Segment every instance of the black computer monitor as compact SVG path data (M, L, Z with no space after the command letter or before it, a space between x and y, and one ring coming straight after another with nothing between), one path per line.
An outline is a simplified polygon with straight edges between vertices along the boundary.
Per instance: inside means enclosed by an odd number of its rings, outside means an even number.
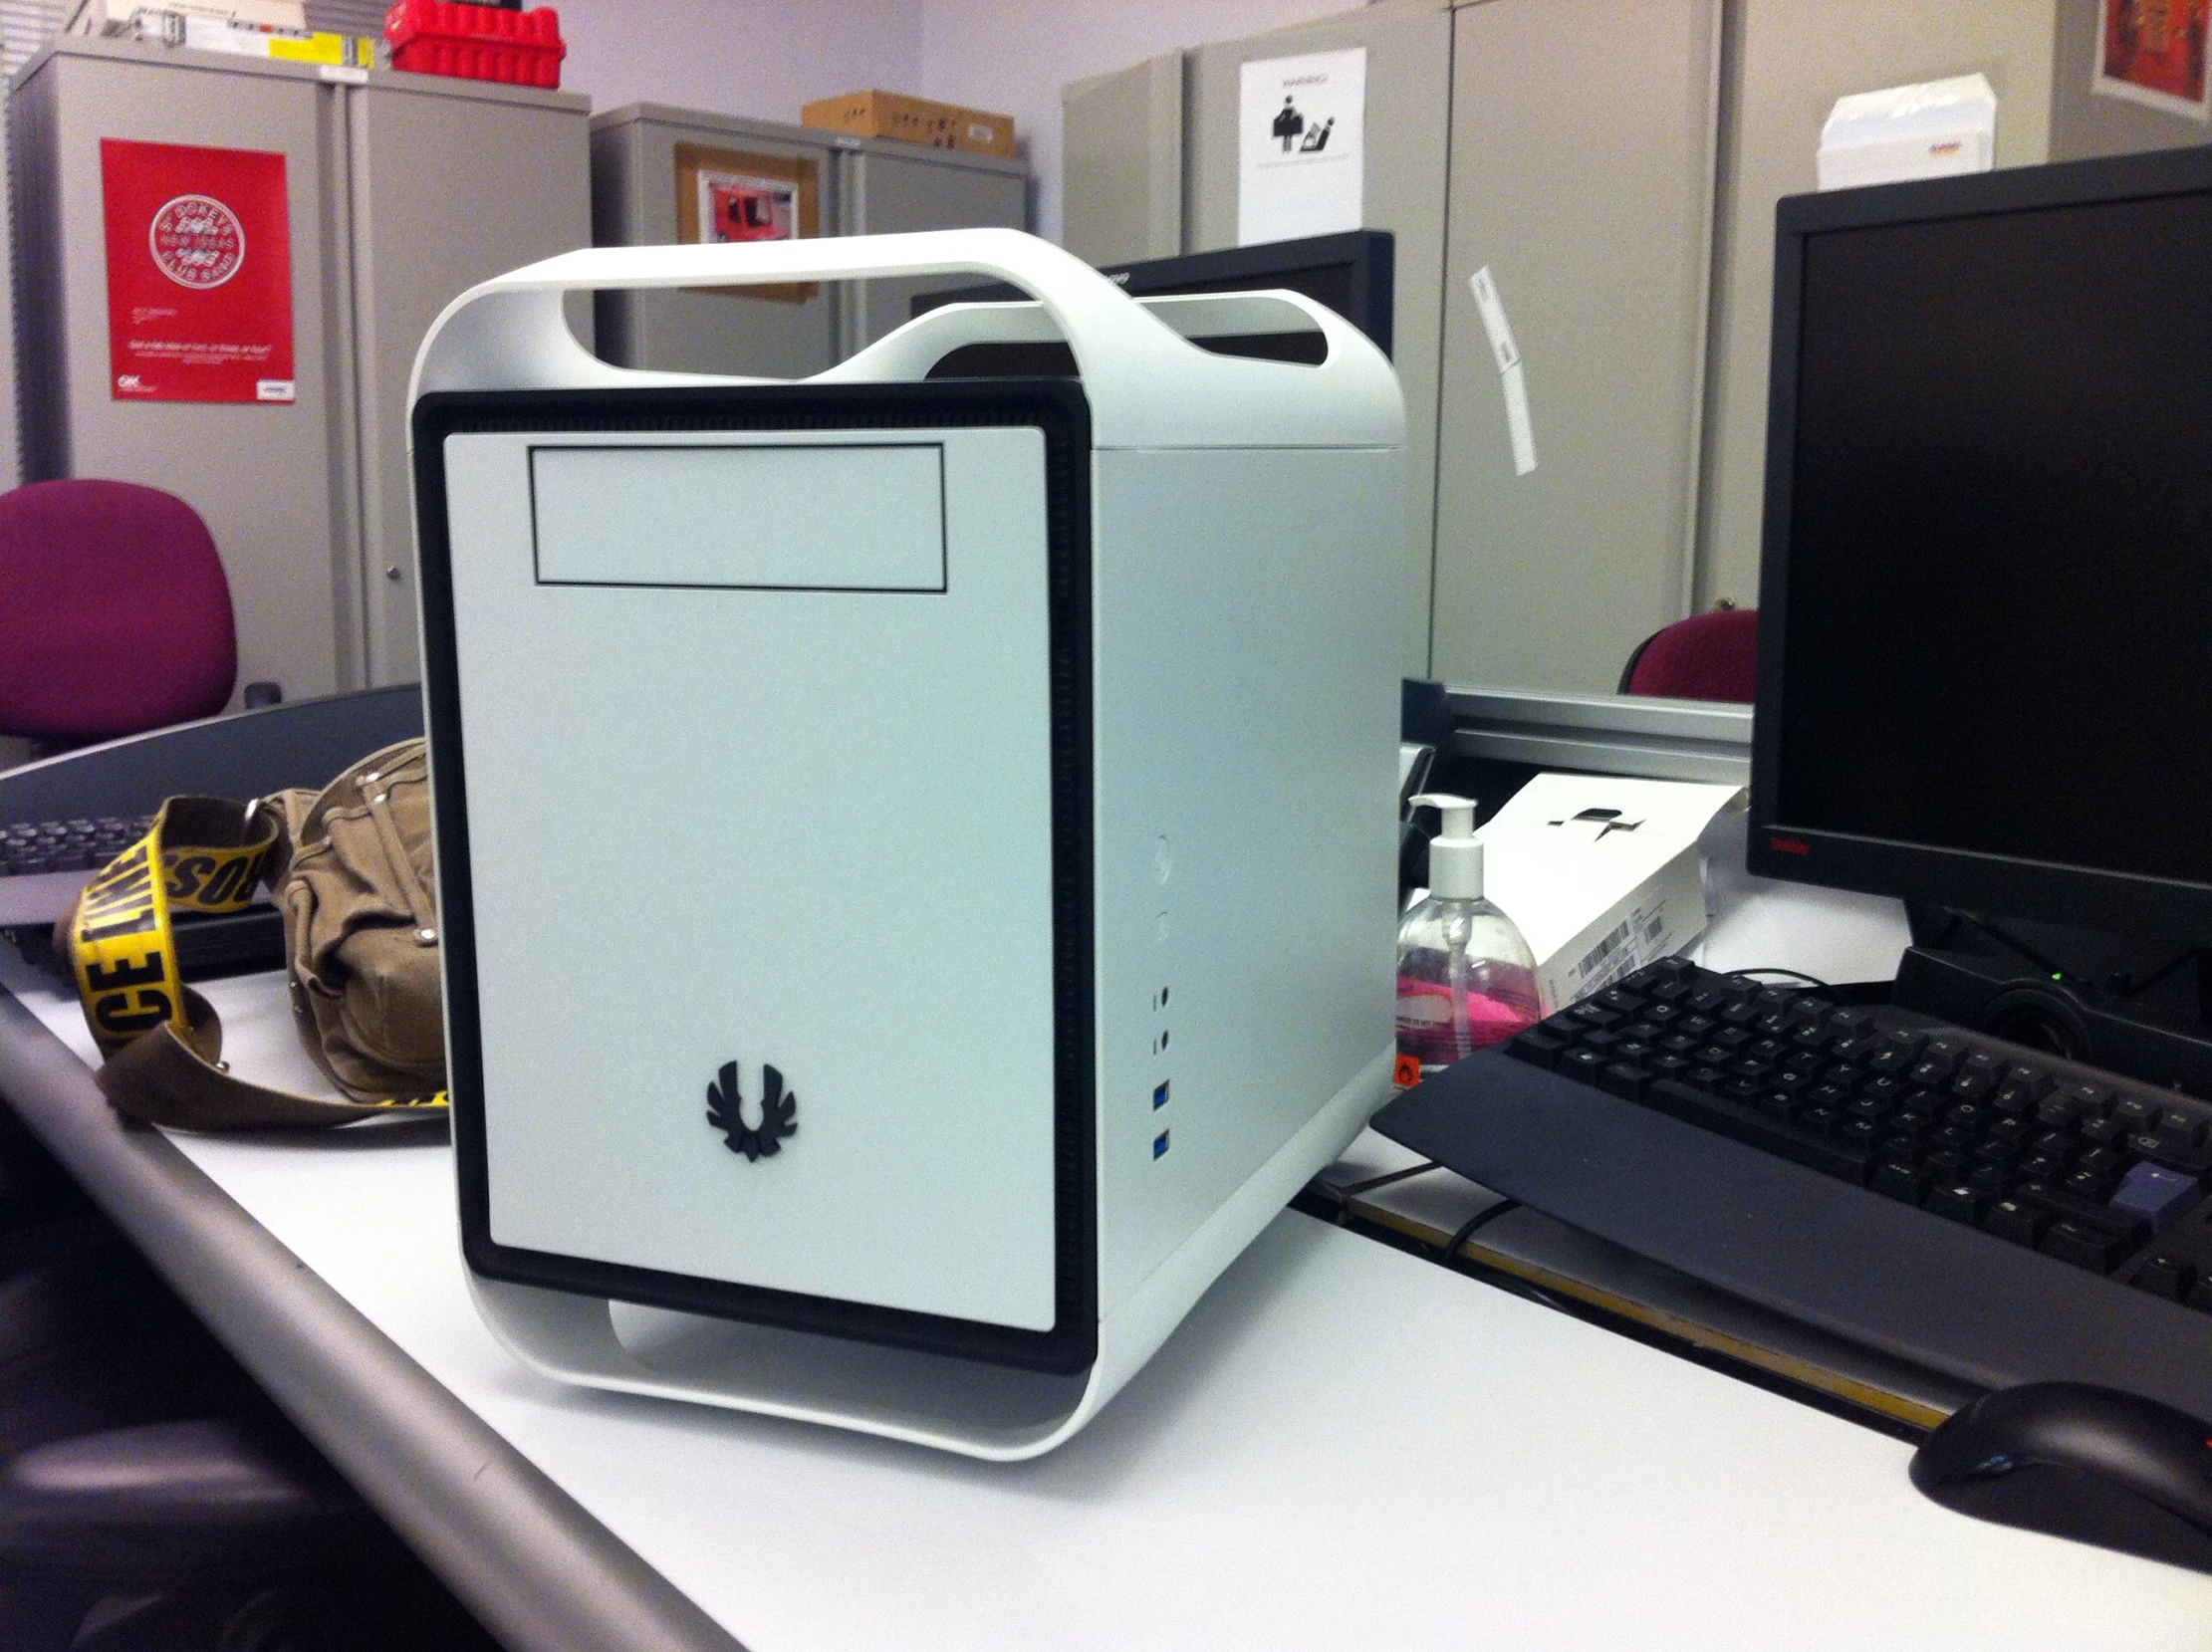
M1749 862L1756 873L2127 934L2212 940L2212 149L2191 149L1790 198L1779 207Z
M1170 258L1100 266L1103 272L1136 298L1285 289L1312 299L1353 323L1388 356L1392 349L1393 236L1386 231L1360 230ZM991 344L967 346L951 353L932 369L930 376L1075 375L1073 355L1063 344ZM1208 337L1203 348L1222 354L1311 362L1319 360L1320 338L1312 332ZM1030 296L1012 285L996 283L920 294L910 301L913 316L947 304L1021 301Z

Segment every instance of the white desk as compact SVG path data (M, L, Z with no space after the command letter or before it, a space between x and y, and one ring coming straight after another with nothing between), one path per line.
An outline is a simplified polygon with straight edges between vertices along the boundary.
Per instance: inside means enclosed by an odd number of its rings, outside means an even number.
M1282 1216L1091 1429L1040 1462L1000 1467L774 1420L557 1385L530 1374L493 1341L466 1301L443 1132L402 1125L383 1141L362 1127L317 1138L168 1138L122 1130L51 1042L0 1002L0 1085L74 1163L104 1134L142 1160L94 1190L166 1268L155 1181L205 1174L230 1202L242 1278L261 1229L363 1315L359 1360L408 1358L488 1428L481 1460L379 1464L355 1418L318 1405L299 1372L346 1355L185 1266L185 1294L337 1459L517 1645L671 1645L686 1631L680 1598L656 1621L586 1601L634 1598L654 1610L655 1574L755 1652L854 1647L1513 1647L2092 1649L2212 1648L2212 1578L1953 1517L1910 1489L1907 1446L1295 1213ZM300 1083L310 1078L271 976L213 984L238 1067ZM540 1474L642 1560L556 1534L537 1543L509 1517ZM73 1003L0 950L0 981L80 1054L90 1053ZM440 1488L449 1527L424 1535L423 1485ZM517 1585L486 1596L485 1567Z

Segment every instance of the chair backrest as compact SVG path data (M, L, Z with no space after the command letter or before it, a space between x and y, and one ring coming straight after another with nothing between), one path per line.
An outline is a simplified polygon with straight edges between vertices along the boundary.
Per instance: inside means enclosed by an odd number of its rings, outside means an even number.
M110 480L70 479L30 484L0 495L0 733L63 742L104 739L215 714L226 705L235 682L237 663L231 595L213 540L196 512L181 500L155 488Z
M1662 628L1637 648L1625 667L1619 687L1620 693L1743 703L1754 701L1757 623L1757 609L1723 609L1696 614Z

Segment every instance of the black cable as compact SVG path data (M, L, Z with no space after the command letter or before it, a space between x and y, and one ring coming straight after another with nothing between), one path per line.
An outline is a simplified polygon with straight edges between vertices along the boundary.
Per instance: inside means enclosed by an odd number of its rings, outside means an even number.
M1779 967L1773 968L1750 968L1727 971L1728 977L1748 980L1763 976L1778 976L1799 982L1836 1000L1839 996L1838 989L1832 985L1802 972Z
M2131 980L2123 976L2116 994L2122 1001L2130 1001L2139 997L2184 966L2199 959L2203 949L2190 948L2182 951L2140 980Z
M1443 1250L1441 1260L1447 1267L1456 1259L1467 1240L1478 1229L1497 1217L1520 1207L1520 1201L1508 1197L1470 1217L1454 1234Z
M1961 911L1955 915L1964 924L1977 930L2028 961L2050 979L2064 981L2067 974L2061 967L2000 927L1973 913Z

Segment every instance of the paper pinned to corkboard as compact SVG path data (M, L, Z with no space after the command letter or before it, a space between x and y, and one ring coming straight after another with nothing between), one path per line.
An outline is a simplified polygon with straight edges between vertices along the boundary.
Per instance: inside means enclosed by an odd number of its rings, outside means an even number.
M686 244L738 244L817 237L820 233L820 172L818 160L679 143L673 149L678 242ZM778 284L694 289L722 296L805 304L820 293L818 283Z

